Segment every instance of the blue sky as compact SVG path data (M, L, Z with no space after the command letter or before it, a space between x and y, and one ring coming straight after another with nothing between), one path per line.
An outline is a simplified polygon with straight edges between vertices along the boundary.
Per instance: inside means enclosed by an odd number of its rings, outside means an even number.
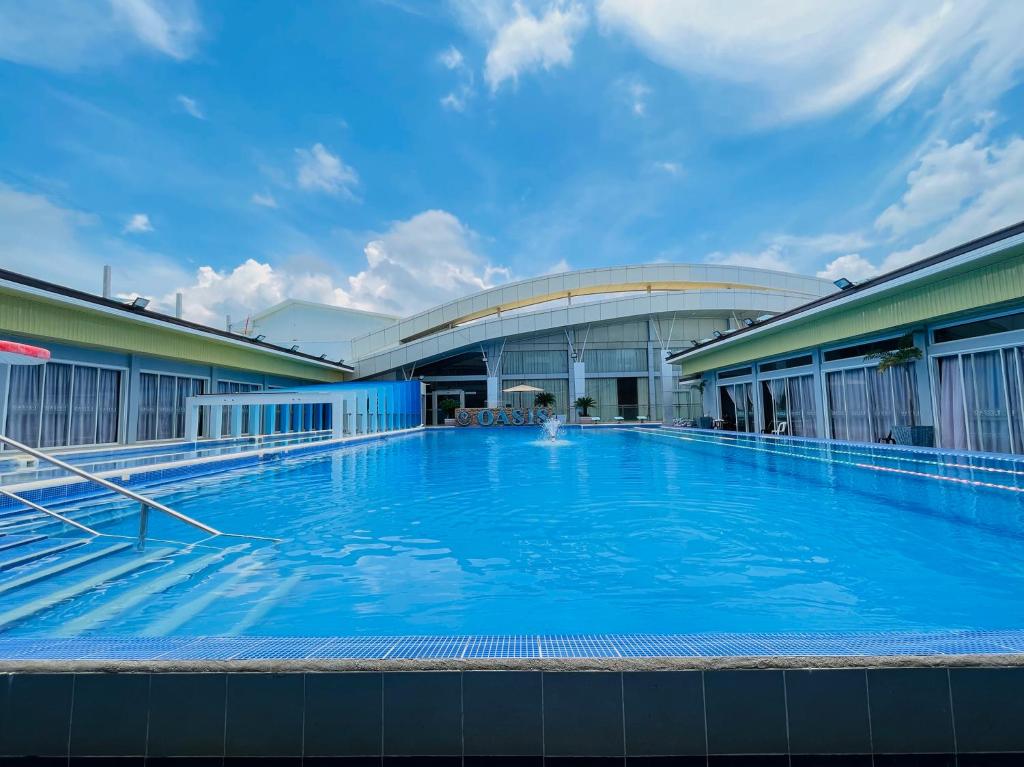
M0 265L89 290L98 290L102 264L114 265L116 292L148 294L165 310L182 289L188 317L220 325L228 312L237 319L289 296L402 314L502 281L570 268L658 261L737 263L860 279L1024 218L1024 153L1020 39L1024 5L1006 2L861 2L629 0L435 0L351 0L328 2L101 0L0 0Z

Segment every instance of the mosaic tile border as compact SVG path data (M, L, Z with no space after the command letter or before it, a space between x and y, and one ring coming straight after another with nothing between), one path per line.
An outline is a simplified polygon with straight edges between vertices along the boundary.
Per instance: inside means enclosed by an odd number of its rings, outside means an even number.
M1009 655L1024 653L1024 629L992 631L747 633L743 634L626 634L568 635L278 637L87 637L60 639L30 636L0 636L0 661L56 661L129 660L152 661L397 660L679 658L828 658Z

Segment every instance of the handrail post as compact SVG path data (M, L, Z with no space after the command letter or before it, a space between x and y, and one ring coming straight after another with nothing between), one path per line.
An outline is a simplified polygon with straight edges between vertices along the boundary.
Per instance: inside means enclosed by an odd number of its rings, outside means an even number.
M149 506L145 503L140 503L140 519L139 534L136 549L139 551L143 551L145 546L145 540L148 528Z

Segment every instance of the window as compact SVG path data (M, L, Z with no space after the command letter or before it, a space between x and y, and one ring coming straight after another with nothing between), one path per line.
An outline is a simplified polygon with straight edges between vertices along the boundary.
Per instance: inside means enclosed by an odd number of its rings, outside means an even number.
M1024 312L973 321L935 330L932 335L936 343L961 340L1010 331L1024 330Z
M763 428L765 432L772 432L782 423L786 424L784 433L796 436L817 437L816 406L814 392L814 376L808 375L773 379L761 381Z
M861 357L870 354L896 350L906 345L906 336L881 340L825 351L822 356L825 362Z
M916 370L912 364L892 366L882 374L873 366L829 372L826 377L826 385L830 424L833 439L866 442L873 442L888 436L894 426L911 426L919 423Z
M717 377L720 379L725 379L743 376L752 374L752 367L742 367L720 372L719 372Z
M753 385L748 383L719 386L720 408L722 423L722 428L733 431L748 432L756 431L754 420Z
M33 447L53 447L113 443L119 441L119 430L122 374L119 370L69 363L51 362L40 366L14 365L10 370L6 432L11 438Z
M802 355L802 356L760 364L758 369L762 372L768 372L804 366L812 364L812 359L811 355Z
M187 397L205 393L206 379L143 372L140 376L140 395L138 429L138 441L181 438L185 436L185 406ZM204 432L201 422L200 433Z
M1024 347L1010 347L1001 349L941 357L937 358L938 382L937 394L939 445L948 448L1020 453L1024 452L1024 413L1022 407L1024 376Z
M647 372L647 348L619 348L617 349L588 349L584 356L587 374L598 373L609 373L642 371Z
M568 361L567 352L563 350L551 351L540 350L542 351L507 351L502 354L501 361L502 375L565 374L568 370Z

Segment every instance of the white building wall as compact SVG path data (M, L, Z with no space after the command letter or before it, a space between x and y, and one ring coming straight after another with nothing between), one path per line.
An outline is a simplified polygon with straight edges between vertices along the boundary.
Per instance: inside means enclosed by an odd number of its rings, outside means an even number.
M301 351L315 355L326 354L329 360L352 359L352 338L393 325L397 318L386 315L321 304L289 300L251 318L247 324L234 325L232 329L250 336L265 335L267 341L286 347L298 344Z

